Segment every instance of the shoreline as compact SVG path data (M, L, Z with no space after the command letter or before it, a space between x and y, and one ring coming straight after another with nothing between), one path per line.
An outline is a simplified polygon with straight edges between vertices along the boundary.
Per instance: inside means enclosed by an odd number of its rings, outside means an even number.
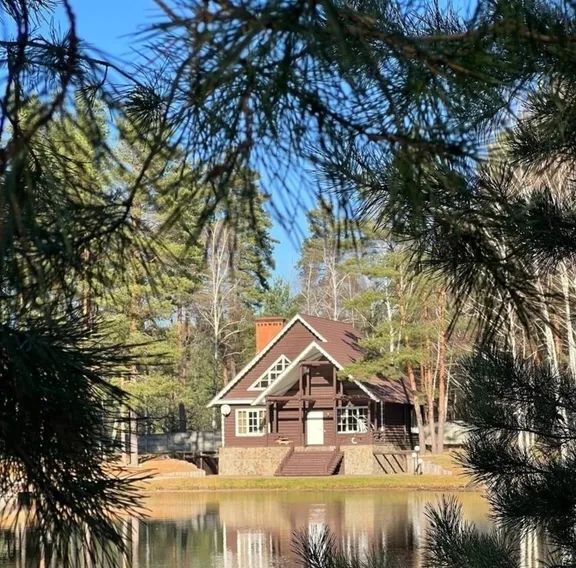
M203 477L153 477L137 484L144 495L168 492L192 492L196 493L217 492L243 492L284 491L288 492L301 491L358 491L362 490L421 491L483 492L483 488L472 484L466 476L428 475L419 476L398 474L365 477L347 476L305 477L221 477L216 475Z

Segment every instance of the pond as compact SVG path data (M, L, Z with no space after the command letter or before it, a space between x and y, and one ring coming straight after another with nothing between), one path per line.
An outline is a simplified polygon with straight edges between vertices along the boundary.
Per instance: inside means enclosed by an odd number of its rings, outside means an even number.
M139 568L189 567L238 568L294 567L296 560L292 548L292 534L299 529L313 531L326 525L344 546L364 551L375 545L382 545L396 556L401 555L405 566L418 566L419 551L426 523L425 510L427 503L438 501L442 497L439 493L388 491L374 491L327 492L252 492L186 496L175 494L156 495L148 501L152 517L139 525ZM466 518L486 528L489 524L487 503L478 493L458 493Z
M375 491L322 492L269 492L157 493L145 502L150 516L144 521L132 520L127 536L136 543L132 553L132 567L138 568L289 568L297 565L292 546L292 534L298 530L313 531L327 526L344 546L361 551L380 545L401 559L401 566L416 567L420 566L421 548L426 526L425 508L429 502L438 502L442 495L438 493L379 490ZM490 524L488 505L479 493L458 493L466 518L486 529ZM28 548L10 553L1 553L1 568L37 568L41 565Z

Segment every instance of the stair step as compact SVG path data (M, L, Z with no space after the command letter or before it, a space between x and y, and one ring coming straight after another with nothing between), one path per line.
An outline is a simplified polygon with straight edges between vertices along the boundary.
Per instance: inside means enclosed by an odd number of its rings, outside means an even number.
M344 455L337 450L327 451L324 447L322 451L313 451L309 452L301 451L295 451L287 457L276 473L276 475L283 476L316 476L333 475Z

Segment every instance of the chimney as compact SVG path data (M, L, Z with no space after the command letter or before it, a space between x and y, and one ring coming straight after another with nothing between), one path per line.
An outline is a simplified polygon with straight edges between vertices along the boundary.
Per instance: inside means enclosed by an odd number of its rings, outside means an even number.
M270 342L283 329L285 321L283 317L275 316L256 317L255 326L256 348L257 353L261 352Z

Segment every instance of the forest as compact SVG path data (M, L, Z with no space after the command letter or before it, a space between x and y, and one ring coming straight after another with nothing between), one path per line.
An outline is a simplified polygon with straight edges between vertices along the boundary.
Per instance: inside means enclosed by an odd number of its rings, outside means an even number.
M129 61L104 54L82 38L72 0L0 0L0 489L5 518L31 511L42 546L67 566L73 541L90 553L102 542L122 548L121 514L138 513L140 476L111 466L121 450L116 432L136 422L141 433L214 428L214 419L204 403L252 356L254 317L302 312L351 322L363 332L366 358L344 370L360 379L375 372L406 381L414 395L421 438L427 429L432 452L442 451L445 420L465 421L468 437L459 461L471 479L484 487L499 530L483 533L462 520L461 509L452 501L428 512L427 565L440 568L525 566L518 556L518 537L542 533L551 544L550 566L573 566L576 561L576 379L575 292L576 219L573 168L576 152L576 13L570 1L479 0L468 7L406 1L274 0L156 0L156 19L132 36ZM272 226L290 231L304 204L303 193L313 200L294 278L287 281L274 277Z

